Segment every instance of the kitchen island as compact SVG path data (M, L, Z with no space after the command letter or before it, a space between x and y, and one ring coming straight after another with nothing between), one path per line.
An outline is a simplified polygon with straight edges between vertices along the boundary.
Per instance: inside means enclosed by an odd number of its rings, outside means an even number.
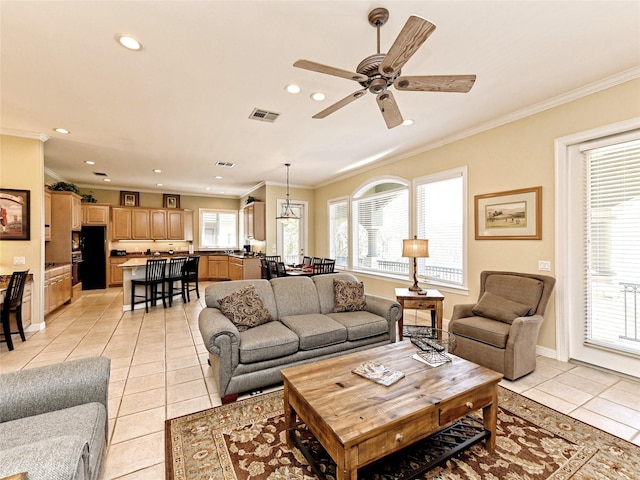
M146 268L147 260L155 257L135 257L137 258L132 258L116 266L123 270L123 311L131 311L131 281L134 279L144 279L146 275ZM134 309L145 309L145 303L142 303L135 305ZM169 266L169 261L167 258L167 269Z

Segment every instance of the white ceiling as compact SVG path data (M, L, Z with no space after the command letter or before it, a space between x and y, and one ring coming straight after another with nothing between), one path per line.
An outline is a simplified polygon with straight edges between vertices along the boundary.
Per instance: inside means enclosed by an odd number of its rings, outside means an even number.
M640 2L636 1L260 1L1 1L0 6L1 63L0 80L0 126L3 132L41 133L50 137L44 146L45 167L63 180L86 186L126 190L239 196L261 183L283 184L287 173L283 163L291 163L291 185L314 188L364 162L379 162L406 155L527 108L616 75L637 76L640 59ZM403 75L477 74L477 81L470 93L393 92L404 118L415 119L414 126L387 129L371 93L326 118L313 120L311 116L361 87L354 81L293 68L292 63L301 58L353 71L361 60L376 52L376 30L367 23L368 11L382 5L390 10L390 19L380 32L382 52L392 44L410 14L420 15L438 27L403 68ZM142 52L127 51L113 40L117 33L134 34L144 45ZM281 114L273 124L248 119L254 107ZM301 84L303 92L292 96L283 89L289 83ZM324 91L328 98L319 104L308 97L314 91ZM106 184L92 172L105 172L113 182ZM235 168L225 169L213 165L218 161L235 163ZM56 126L71 130L67 136L53 132Z

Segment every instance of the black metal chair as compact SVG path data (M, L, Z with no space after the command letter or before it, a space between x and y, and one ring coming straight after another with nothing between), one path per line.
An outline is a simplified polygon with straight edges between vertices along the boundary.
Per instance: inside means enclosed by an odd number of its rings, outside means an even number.
M198 300L200 297L199 292L198 273L200 256L189 256L184 264L182 272L182 295L186 302L190 302L190 292L195 290Z
M26 341L22 321L22 304L24 288L28 271L26 271L13 272L9 281L2 307L1 315L3 340L0 341L6 342L10 351L14 349L11 334L19 334L22 341ZM12 313L15 313L16 321L18 332L11 332L10 318Z
M272 261L279 262L281 261L281 259L280 255L273 255L271 256L267 256L263 257L268 261Z
M169 306L172 306L173 297L178 294L182 295L183 302L186 303L186 299L181 287L180 288L180 292L174 294L175 282L182 281L182 277L183 273L184 265L187 260L187 257L175 257L170 259L166 280L168 286L168 290Z
M262 258L260 259L261 265L261 278L264 279L270 280L271 279L271 275L269 267L269 264L266 258Z
M335 263L327 262L322 262L320 263L314 263L313 266L313 274L316 275L321 274L332 273Z
M328 271L325 273L334 273L335 271L335 265L336 261L335 259L325 258L324 258L322 263L327 265L327 267Z
M302 263L302 265L312 265L312 257L308 256L303 256Z
M149 302L154 306L160 297L163 303L163 307L166 308L166 298L167 296L165 287L166 277L166 267L167 259L148 259L146 265L145 279L131 279L131 310L133 311L136 303L142 303L142 301L135 302L135 298L144 298L145 307L145 311L149 313ZM144 287L144 295L136 295L136 289L139 285ZM159 286L162 288L160 293L157 291Z

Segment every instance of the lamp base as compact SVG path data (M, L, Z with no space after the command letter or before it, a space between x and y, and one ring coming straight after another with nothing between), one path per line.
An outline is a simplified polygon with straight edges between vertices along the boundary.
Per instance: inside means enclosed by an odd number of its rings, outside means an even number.
M408 288L409 291L417 292L422 291L422 288L417 285L414 285Z

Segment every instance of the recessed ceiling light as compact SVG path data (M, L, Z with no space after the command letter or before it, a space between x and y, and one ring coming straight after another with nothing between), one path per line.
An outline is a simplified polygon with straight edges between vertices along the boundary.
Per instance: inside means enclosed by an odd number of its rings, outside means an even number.
M83 163L90 165L95 165L95 162L93 161L88 160Z
M104 178L103 181L107 182L111 182L111 179L109 178Z
M209 191L212 189L209 187L205 187L205 190Z
M286 86L285 89L288 93L295 94L300 93L301 89L301 87L297 85L293 84L290 84Z
M315 92L310 95L310 96L312 100L317 101L321 101L325 100L326 97L324 93L320 92Z
M157 173L161 173L163 171L160 169L154 169L153 172Z
M409 119L407 119L402 122L403 127L404 126L408 126L413 125L414 121L415 120Z
M117 34L115 37L118 43L129 50L138 51L142 49L142 43L134 37L130 35L121 34Z
M224 177L220 176L215 176L214 179L219 180L220 180Z
M155 184L160 187L163 186L163 185L164 184L160 183Z
M71 132L69 130L62 128L54 128L54 131L61 134L70 134Z

